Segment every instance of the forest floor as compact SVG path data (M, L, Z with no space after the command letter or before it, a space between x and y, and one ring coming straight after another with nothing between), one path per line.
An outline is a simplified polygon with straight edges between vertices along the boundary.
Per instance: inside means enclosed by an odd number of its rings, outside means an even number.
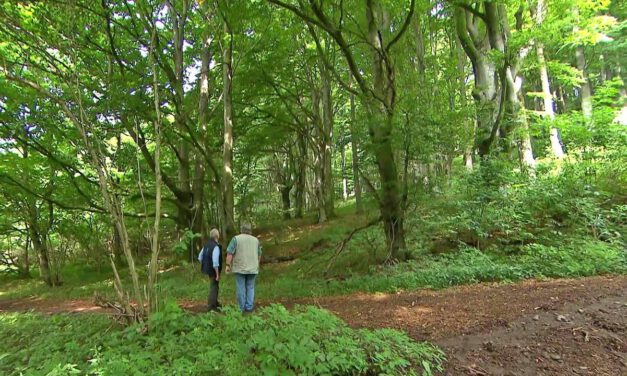
M587 278L537 281L531 280L513 284L487 283L455 287L439 291L425 290L392 294L366 294L360 293L342 296L286 300L277 302L290 307L299 304L312 304L328 309L356 328L392 328L405 331L417 341L428 340L440 346L447 353L446 375L627 375L627 276L604 276ZM31 310L51 314L68 312L73 313L108 312L87 300L75 300L59 301L28 298L13 300L0 300L0 312ZM180 301L179 304L190 311L201 312L205 311L205 302Z

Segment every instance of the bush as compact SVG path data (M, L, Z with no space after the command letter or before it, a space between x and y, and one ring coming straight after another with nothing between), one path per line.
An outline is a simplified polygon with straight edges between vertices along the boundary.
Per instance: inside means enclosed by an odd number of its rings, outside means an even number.
M627 253L621 244L613 244L586 239L573 239L559 247L534 243L524 246L517 254L501 254L497 252L484 252L472 247L465 247L458 251L436 256L424 256L421 260L404 263L382 269L367 276L356 276L344 281L336 281L323 285L316 285L311 289L321 295L332 293L346 293L354 291L383 292L391 292L421 288L432 288L439 289L457 285L497 281L515 281L528 278L561 277L580 277L600 274L627 273Z
M4 339L0 345L0 373L10 375L62 375L87 373L97 375L197 375L367 375L376 374L399 375L430 375L432 370L440 370L444 353L430 344L413 342L402 332L391 330L354 330L326 311L310 307L299 307L292 313L277 305L263 308L258 315L244 316L238 311L227 309L224 315L193 315L182 312L175 304L168 304L163 311L152 316L145 326L136 326L121 330L108 328L110 322L102 316L81 316L80 320L75 316L65 315L48 317L32 314L13 314L1 316L0 336Z
M627 273L627 253L604 242L585 241L580 243L561 248L534 244L525 247L520 262L521 267L525 268L532 275L540 277L561 277L584 276L612 273Z

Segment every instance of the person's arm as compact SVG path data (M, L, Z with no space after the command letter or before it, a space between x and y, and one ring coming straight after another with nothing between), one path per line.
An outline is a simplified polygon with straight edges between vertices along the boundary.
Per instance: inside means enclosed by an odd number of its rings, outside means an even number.
M204 247L201 247L200 251L198 255L198 260L201 264L202 263Z
M216 275L216 281L219 281L220 274L219 270L220 260L220 251L218 246L215 246L213 250L212 257L213 268L214 268Z
M231 268L232 264L233 254L227 254L226 259L226 273L230 273L231 272Z
M233 255L235 254L237 246L237 241L235 237L230 241L230 242L227 248L226 267L226 273L230 273L233 260Z
M262 252L262 248L260 240L258 243L258 250L257 248L258 258L259 264L261 264Z

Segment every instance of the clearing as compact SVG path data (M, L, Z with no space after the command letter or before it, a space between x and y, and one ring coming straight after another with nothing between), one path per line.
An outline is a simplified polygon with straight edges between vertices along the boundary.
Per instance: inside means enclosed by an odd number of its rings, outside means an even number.
M391 294L357 294L329 297L284 300L279 302L289 307L298 304L312 304L328 309L356 328L393 328L403 330L416 340L428 340L442 347L448 358L445 375L627 375L627 276L604 276L575 279L549 280L529 280L514 284L488 283L455 287L440 291L424 290ZM66 312L77 313L107 312L88 300L57 301L30 298L13 300L0 300L0 312L30 310L51 314ZM179 301L184 308L197 312L204 311L204 302Z

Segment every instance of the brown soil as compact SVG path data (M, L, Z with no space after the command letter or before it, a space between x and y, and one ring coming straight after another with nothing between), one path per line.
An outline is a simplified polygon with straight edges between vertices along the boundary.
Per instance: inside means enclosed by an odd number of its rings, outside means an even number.
M8 300L0 300L0 313L5 312L15 312L32 311L47 314L72 313L109 313L110 310L95 305L93 301L81 299L73 300L66 300L62 301L37 298L31 297L31 298Z
M627 375L627 276L599 277L570 280L528 281L516 284L485 284L457 287L439 291L423 291L395 294L361 294L305 300L298 303L316 304L337 314L353 327L378 328L388 327L404 330L415 339L432 341L444 349L448 358L445 375L603 375L611 376Z
M432 341L444 349L448 358L445 375L627 375L627 276L597 277L569 280L527 281L515 284L483 284L457 287L439 291L426 290L393 294L360 294L312 299L288 300L280 302L290 307L296 304L314 304L330 310L356 328L393 328L404 330L415 339ZM0 302L0 311L33 310L46 313L73 312L107 312L88 301L75 300L62 302L33 299ZM196 312L203 311L203 302L180 302L183 307Z

